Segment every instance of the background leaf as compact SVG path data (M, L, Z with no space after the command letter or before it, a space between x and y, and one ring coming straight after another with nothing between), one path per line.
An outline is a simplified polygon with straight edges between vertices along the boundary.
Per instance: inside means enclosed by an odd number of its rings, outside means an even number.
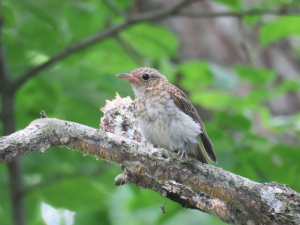
M260 30L261 45L265 46L275 41L288 37L292 35L296 35L299 36L300 34L300 29L298 25L296 25L300 23L300 18L296 16L288 16L286 17L282 17L277 19L276 21L265 24L264 24Z

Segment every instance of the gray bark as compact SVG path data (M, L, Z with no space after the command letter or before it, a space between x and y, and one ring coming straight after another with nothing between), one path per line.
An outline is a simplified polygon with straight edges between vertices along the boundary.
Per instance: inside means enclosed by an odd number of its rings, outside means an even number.
M106 113L102 119L100 130L72 122L51 118L37 119L24 129L7 136L0 137L0 162L7 162L22 155L37 151L42 153L51 146L62 146L80 151L85 155L89 154L95 157L116 163L121 166L123 173L115 178L115 185L121 185L130 182L140 188L151 189L163 196L179 203L184 207L198 210L212 214L222 221L231 224L300 224L300 194L285 185L274 182L261 184L223 170L212 165L204 164L190 157L181 160L177 154L163 149L154 148L145 142L138 129L138 125L133 112L135 103L125 103L114 108L104 109Z

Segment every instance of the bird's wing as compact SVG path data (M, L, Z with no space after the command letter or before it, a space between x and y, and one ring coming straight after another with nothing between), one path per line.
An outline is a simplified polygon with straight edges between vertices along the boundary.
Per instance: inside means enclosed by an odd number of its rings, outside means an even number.
M202 132L200 135L201 140L209 158L212 162L217 163L217 159L215 154L214 151L212 143L209 138L205 130L204 124L203 123L201 119L196 110L184 92L175 86L170 84L169 84L167 88L167 91L170 95L177 107L187 115L191 117L196 123L200 124L200 125Z
M167 92L171 95L170 96L174 101L174 102L178 108L193 119L196 123L200 124L202 132L203 131L205 131L205 128L203 123L201 119L196 110L184 92L175 86L170 84L169 84L167 88Z

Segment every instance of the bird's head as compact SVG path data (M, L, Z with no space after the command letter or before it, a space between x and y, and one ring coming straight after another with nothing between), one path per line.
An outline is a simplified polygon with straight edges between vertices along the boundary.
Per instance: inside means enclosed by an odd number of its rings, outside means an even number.
M161 84L168 83L168 82L167 78L158 71L155 69L147 67L141 67L134 70L129 73L125 73L117 74L117 76L121 78L126 79L130 82L135 92L143 90L147 90L147 89L160 86Z

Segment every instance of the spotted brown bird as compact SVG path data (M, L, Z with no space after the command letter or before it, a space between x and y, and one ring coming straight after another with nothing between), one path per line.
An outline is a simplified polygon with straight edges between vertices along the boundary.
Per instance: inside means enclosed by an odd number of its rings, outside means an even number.
M181 157L189 155L193 156L203 163L209 163L199 142L200 138L206 151L208 157L213 163L217 163L217 160L212 143L207 134L203 123L196 110L183 91L168 82L167 78L155 69L147 67L142 67L134 70L129 73L121 73L116 76L128 80L131 84L135 94L135 107L140 127L141 132L149 143L162 148L172 151L178 150Z

